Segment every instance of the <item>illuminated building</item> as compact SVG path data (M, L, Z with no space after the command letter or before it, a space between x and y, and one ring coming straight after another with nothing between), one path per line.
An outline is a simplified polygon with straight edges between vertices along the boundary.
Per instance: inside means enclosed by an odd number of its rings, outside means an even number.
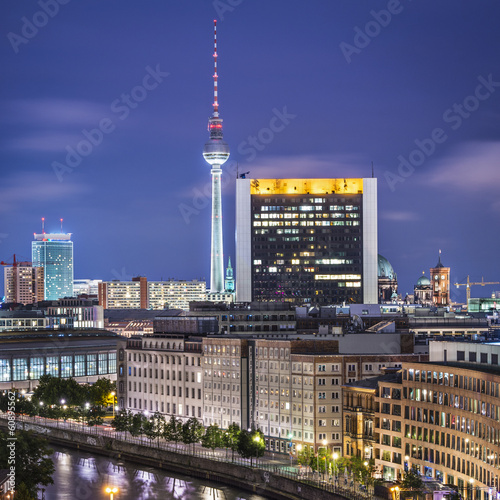
M226 162L229 157L229 148L227 144L223 139L222 122L224 121L219 117L218 106L217 42L216 44L216 22L214 19L214 94L213 113L208 122L208 130L210 134L210 139L204 146L203 154L205 161L211 165L212 187L212 219L211 242L211 269L210 292L215 293L220 293L224 291L223 242L222 219L221 180L222 171L221 167Z
M312 303L323 305L342 302L374 304L378 303L377 226L377 182L376 178L354 179L241 179L237 180L236 195L236 298L237 302L262 301L289 301L297 304Z
M395 302L397 300L398 296L397 292L398 288L397 275L392 266L386 258L381 255L378 255L378 281L379 299L379 303Z
M163 309L167 308L189 310L189 302L206 300L207 296L205 282L196 280L189 281L179 280L173 280L153 282L148 282L146 277L138 277L128 281L112 281L99 283L98 288L99 305L106 309Z
M439 259L436 267L430 269L432 294L432 301L434 305L443 306L449 305L450 293L450 268L443 265L441 261L441 251L439 251Z
M106 377L112 380L116 379L117 342L119 338L115 333L97 329L87 328L83 330L75 329L60 331L55 336L53 331L26 332L22 331L1 333L2 349L0 353L0 390L4 391L14 388L18 390L24 389L28 392L32 391L38 384L39 379L44 375L63 378L72 377L79 383L94 383L99 378Z
M4 268L4 283L5 303L31 304L44 300L44 269L41 267L33 267L31 262L16 262L15 265Z
M228 266L226 270L225 289L226 292L234 293L235 289L235 285L234 278L233 269L231 265L231 259L229 258L228 262Z
M44 300L52 300L73 296L73 282L74 278L73 265L73 243L71 240L71 233L67 234L63 233L48 233L42 232L42 234L34 234L35 239L32 243L32 263L33 267L44 267Z
M414 288L414 302L418 304L427 305L432 305L432 290L431 283L429 279L425 274L425 272L422 272L422 276L420 276Z

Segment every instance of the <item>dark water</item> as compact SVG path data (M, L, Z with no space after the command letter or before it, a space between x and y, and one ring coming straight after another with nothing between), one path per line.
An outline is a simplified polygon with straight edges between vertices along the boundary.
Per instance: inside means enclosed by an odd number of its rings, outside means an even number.
M55 446L51 446L54 450L53 458L56 471L53 476L54 484L47 487L44 496L45 500L110 500L110 494L105 492L106 486L119 487L119 492L114 495L114 500L177 499L182 500L192 500L196 499L209 500L266 500L264 497L242 490L201 480L138 464L123 461L118 459L96 455L94 456L87 452Z

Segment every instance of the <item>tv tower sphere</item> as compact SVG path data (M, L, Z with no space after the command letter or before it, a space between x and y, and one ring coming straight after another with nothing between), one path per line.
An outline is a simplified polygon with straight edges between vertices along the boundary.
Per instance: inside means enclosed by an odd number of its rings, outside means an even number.
M211 165L212 187L212 217L211 240L211 274L210 291L214 293L224 292L223 240L222 223L221 177L222 171L221 166L226 162L229 157L229 146L223 139L222 120L219 116L218 109L218 96L217 53L216 30L216 22L214 19L214 94L213 113L208 122L208 129L210 136L209 141L204 145L203 156L206 162Z

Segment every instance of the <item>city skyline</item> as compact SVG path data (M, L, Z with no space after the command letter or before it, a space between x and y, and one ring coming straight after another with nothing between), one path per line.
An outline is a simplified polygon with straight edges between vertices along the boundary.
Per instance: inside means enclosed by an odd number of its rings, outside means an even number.
M235 176L250 171L249 177L371 177L371 161L378 181L379 219L379 253L388 259L398 274L400 294L411 293L418 277L435 265L441 248L443 265L451 267L450 281L500 281L495 264L495 231L500 206L497 199L500 101L500 73L496 56L500 38L495 26L500 9L495 3L481 9L469 4L395 1L360 2L353 5L319 1L312 5L256 2L197 2L193 5L123 2L120 11L93 1L82 4L55 1L2 5L3 39L0 49L6 75L0 93L2 183L0 187L0 260L29 260L32 232L39 232L41 217L45 217L47 232L57 232L60 217L65 218L65 230L73 233L75 277L108 280L143 275L150 280L210 278L210 181L200 149L206 138L205 120L211 115L213 18L219 22L221 112L226 122L226 138L232 153L222 175L224 220L224 269L230 255L234 263ZM472 287L472 296L486 296L497 287ZM452 287L451 300L465 301L465 289Z

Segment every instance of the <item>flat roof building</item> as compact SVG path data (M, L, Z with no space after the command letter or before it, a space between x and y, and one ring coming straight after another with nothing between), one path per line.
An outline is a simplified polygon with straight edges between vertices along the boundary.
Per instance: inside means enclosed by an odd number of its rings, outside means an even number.
M364 179L343 179L237 179L236 194L236 296L237 302L264 301L280 301L298 304L311 303L323 305L335 303L378 303L377 202L377 182L376 178Z

